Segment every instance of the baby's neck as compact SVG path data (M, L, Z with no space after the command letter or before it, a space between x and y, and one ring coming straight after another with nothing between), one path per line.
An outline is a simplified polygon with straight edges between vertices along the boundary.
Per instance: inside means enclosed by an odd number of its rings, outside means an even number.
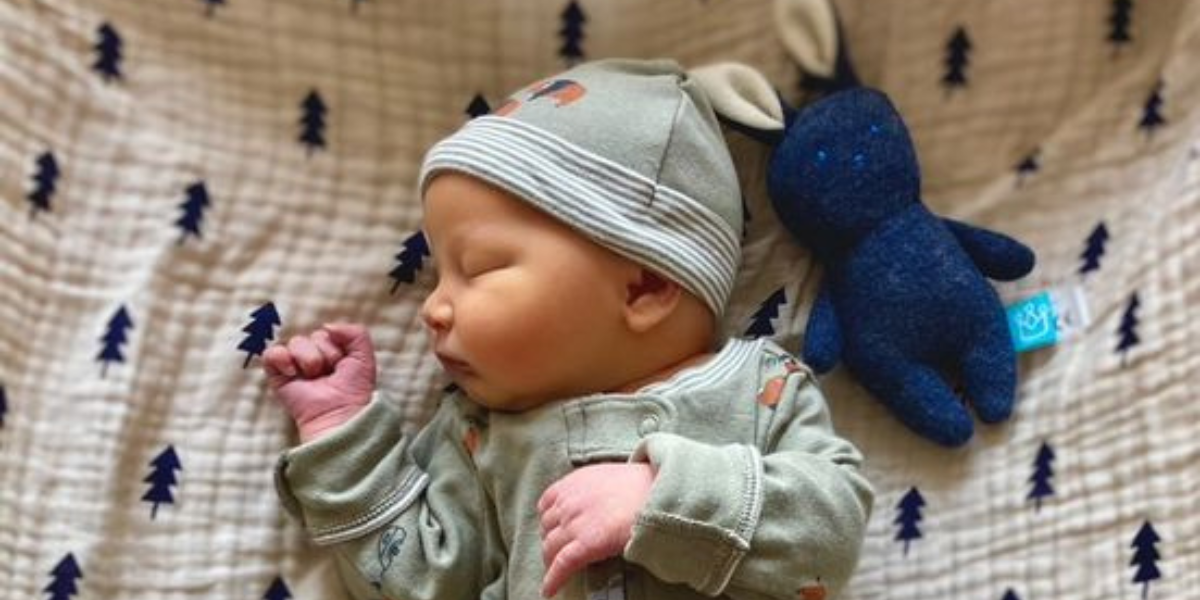
M707 351L695 354L670 364L665 367L643 377L637 378L620 386L613 391L619 393L633 393L651 384L667 380L684 369L703 363L713 356L714 352Z

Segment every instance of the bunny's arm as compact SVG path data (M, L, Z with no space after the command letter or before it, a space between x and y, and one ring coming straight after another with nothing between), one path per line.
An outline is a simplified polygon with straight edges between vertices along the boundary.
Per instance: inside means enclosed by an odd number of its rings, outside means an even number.
M1012 238L1002 234L950 219L943 218L944 223L983 274L989 278L1001 281L1011 281L1024 276L1032 270L1035 260L1033 251L1023 244Z
M825 373L832 369L838 362L842 353L843 341L831 292L827 283L823 283L809 315L806 328L803 350L803 359L816 373Z

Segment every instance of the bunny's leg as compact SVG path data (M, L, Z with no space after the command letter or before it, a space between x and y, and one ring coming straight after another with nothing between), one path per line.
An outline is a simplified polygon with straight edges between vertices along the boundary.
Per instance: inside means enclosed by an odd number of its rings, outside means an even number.
M859 377L873 394L885 402L902 422L920 435L946 446L958 446L968 442L973 432L973 422L965 407L938 372L930 366L909 360L876 361L881 370L867 378Z
M992 319L988 326L967 348L962 360L962 369L966 393L980 419L985 422L994 423L1007 419L1012 413L1017 379L1016 375L1015 352L1009 330L1003 319Z

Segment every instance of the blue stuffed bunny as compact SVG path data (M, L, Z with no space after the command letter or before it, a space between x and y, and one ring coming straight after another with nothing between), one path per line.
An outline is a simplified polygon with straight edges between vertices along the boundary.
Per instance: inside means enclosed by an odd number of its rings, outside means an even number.
M965 444L973 434L972 417L945 377L960 378L967 401L987 424L1006 420L1013 410L1016 382L1015 353L1001 301L985 277L998 280L1016 280L1031 271L1035 256L1030 249L1007 236L934 215L921 201L918 160L904 121L884 94L867 88L853 88L827 96L788 116L781 141L771 155L767 182L772 204L785 226L824 265L824 279L807 324L802 357L818 372L830 371L841 359L867 390L886 404L899 419L919 434L948 447Z

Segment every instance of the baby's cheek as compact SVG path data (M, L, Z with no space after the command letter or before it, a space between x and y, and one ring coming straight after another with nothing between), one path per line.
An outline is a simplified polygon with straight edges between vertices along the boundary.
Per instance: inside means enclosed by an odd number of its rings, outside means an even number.
M522 311L498 310L493 308L474 315L469 323L462 323L461 333L474 359L488 362L492 366L513 370L535 362L537 354L545 348L551 335L544 321Z

